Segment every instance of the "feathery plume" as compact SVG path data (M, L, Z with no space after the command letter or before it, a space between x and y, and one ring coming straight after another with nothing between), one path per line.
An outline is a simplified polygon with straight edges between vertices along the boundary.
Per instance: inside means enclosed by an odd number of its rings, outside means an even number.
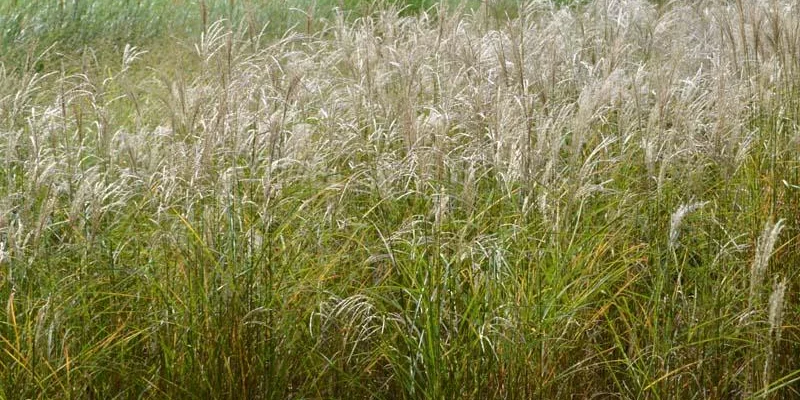
M778 236L783 228L785 220L781 219L776 223L767 222L758 241L755 256L751 269L749 299L750 306L753 307L757 298L758 290L762 283L769 261L771 255Z
M769 302L769 316L768 318L770 327L769 332L769 341L766 359L765 360L763 375L763 386L765 392L769 386L771 371L771 366L774 355L774 348L780 341L781 334L782 316L784 302L784 298L787 282L785 277L779 282L776 276L773 286L773 290Z
M680 235L680 230L681 224L686 215L699 209L705 206L709 202L698 202L682 205L672 214L670 222L669 247L673 249L677 248L679 244L678 240Z

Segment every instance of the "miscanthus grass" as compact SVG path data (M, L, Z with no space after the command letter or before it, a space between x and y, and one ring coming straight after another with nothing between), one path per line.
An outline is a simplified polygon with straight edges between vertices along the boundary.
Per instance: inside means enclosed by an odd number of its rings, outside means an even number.
M565 6L537 0L504 7L488 0L477 7L434 7L409 13L392 4L373 4L358 16L332 10L329 18L316 17L274 36L243 19L207 20L201 30L169 46L130 42L126 46L54 48L0 63L0 398L637 398L791 398L800 396L797 276L798 257L800 70L800 10L790 1L689 1L595 0Z

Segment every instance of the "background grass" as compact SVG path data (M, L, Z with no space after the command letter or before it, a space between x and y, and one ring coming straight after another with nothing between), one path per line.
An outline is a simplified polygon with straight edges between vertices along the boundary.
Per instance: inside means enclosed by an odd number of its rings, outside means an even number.
M486 2L431 10L428 3L314 2L140 1L5 2L0 7L3 49L0 72L0 316L0 398L713 398L790 398L798 396L798 189L798 11L788 2L694 2L594 1L578 4Z
M314 31L321 29L321 19L330 19L338 12L345 14L350 19L369 14L379 7L374 1L350 0L283 0L277 1L221 0L114 0L101 2L82 0L33 0L29 1L8 1L0 4L0 26L2 49L6 56L39 55L44 49L54 45L60 52L78 52L88 47L96 51L121 50L125 44L134 43L141 46L153 43L155 48L173 41L188 41L196 37L214 21L225 18L233 26L247 28L252 36L264 31L271 37L280 36L291 27ZM469 8L480 7L480 1L442 3L428 0L384 2L401 10L403 15L412 15L441 6L452 8L459 5ZM493 11L503 15L516 9L515 2L508 0L492 2Z

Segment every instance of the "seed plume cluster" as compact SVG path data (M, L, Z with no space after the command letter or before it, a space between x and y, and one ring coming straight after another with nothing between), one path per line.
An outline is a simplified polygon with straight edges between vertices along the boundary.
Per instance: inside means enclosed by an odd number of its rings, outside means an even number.
M338 9L328 18L314 18L275 37L244 19L208 21L203 1L203 32L164 49L149 42L118 46L109 57L87 47L74 54L33 54L25 62L0 64L0 301L0 397L45 398L595 398L792 398L800 392L796 245L800 205L800 8L785 0L689 1L593 0L569 5L533 0L504 9L487 0L475 8L438 6L412 13L388 2L363 8L360 16Z

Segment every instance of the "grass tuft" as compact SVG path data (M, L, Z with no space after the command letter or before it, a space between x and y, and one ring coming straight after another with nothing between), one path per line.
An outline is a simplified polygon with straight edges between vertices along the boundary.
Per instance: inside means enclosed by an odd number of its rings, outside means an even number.
M794 398L800 393L797 253L800 176L797 121L800 116L798 9L787 0L674 2L619 0L510 2L216 1L37 1L0 4L0 303L0 398L434 398Z

